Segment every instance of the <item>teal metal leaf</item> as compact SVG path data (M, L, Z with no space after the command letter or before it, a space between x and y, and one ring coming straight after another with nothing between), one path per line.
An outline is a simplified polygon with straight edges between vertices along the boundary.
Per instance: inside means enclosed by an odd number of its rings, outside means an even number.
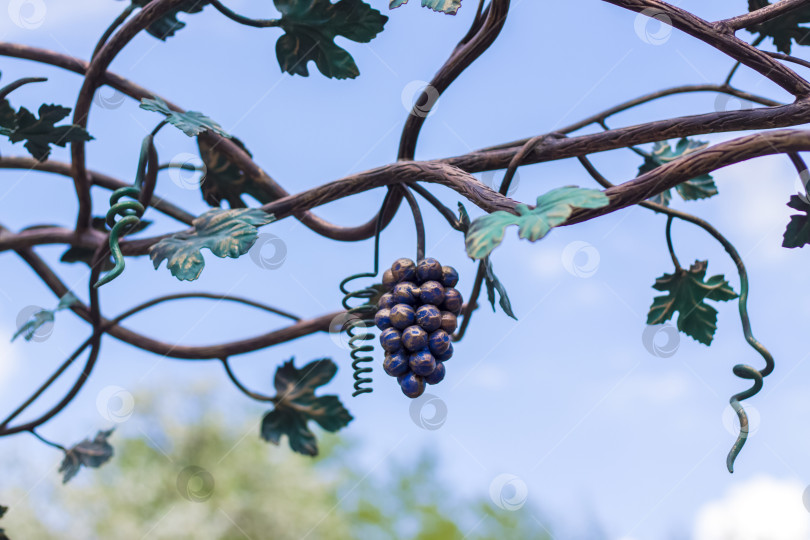
M427 7L437 12L441 12L452 15L456 14L461 5L462 0L422 0L421 5L423 7ZM389 9L394 9L402 5L406 4L409 0L390 0Z
M187 136L192 137L209 130L214 132L224 137L230 137L230 135L215 121L201 113L196 111L189 111L182 113L171 110L168 106L165 101L158 97L152 98L142 98L140 108L146 110L160 113L166 116L166 120L173 125L184 132Z
M198 278L205 265L201 250L207 247L215 256L237 258L246 253L254 243L258 235L257 227L272 222L275 218L259 209L210 210L192 221L194 228L191 232L182 232L161 240L150 248L150 256L156 270L163 260L167 260L167 266L173 275L180 280L194 281Z
M810 6L790 10L784 14L761 23L744 29L749 32L760 34L760 38L771 37L777 50L786 54L791 54L791 46L794 41L799 45L810 45L810 28L799 25L810 22ZM768 0L748 0L749 11L754 11L772 5Z
M276 44L277 58L282 71L303 76L309 76L307 65L309 61L314 61L319 71L327 77L339 79L354 78L359 75L359 70L350 54L335 43L334 39L339 36L361 43L369 42L382 31L388 18L361 0L341 0L334 5L328 0L274 0L275 6L283 14L279 24L285 31Z
M467 231L465 241L467 253L472 259L484 259L502 242L507 226L515 225L519 226L519 237L534 242L545 236L552 228L566 221L575 208L598 208L606 206L610 201L603 191L568 186L553 190L537 198L536 208L530 208L524 204L515 205L518 216L501 210L474 220Z
M282 435L287 435L292 451L315 457L318 453L317 440L307 424L312 419L327 431L336 432L350 423L354 419L336 395L314 396L315 389L329 382L335 375L337 367L331 359L322 359L311 362L299 370L294 365L294 358L277 368L274 383L277 392L274 409L265 414L262 421L260 434L263 439L278 445Z
M644 163L640 166L638 175L651 171L662 165L669 163L681 157L705 149L710 143L686 138L681 138L673 149L666 141L656 142L651 155L645 158ZM706 174L686 181L676 186L675 189L684 200L694 200L708 198L719 193L711 175ZM672 196L669 189L649 199L653 202L668 206Z
M505 314L516 320L518 318L514 315L506 289L497 277L494 272L490 258L487 257L482 260L485 266L485 283L487 290L488 299L495 312L495 291L498 291L499 303Z
M710 345L716 331L717 311L704 300L728 301L738 297L723 275L715 275L704 282L708 261L696 261L689 270L680 267L674 274L665 274L657 279L653 286L656 290L668 292L668 295L655 297L648 314L647 325L662 324L672 318L675 312L679 313L677 327L681 332L706 345Z
M63 483L66 483L77 474L82 466L93 468L98 468L112 458L113 454L113 447L109 444L108 439L113 432L113 429L98 432L93 440L85 439L71 448L65 451L65 455L58 472L63 473Z
M810 243L810 205L802 198L796 195L792 195L787 205L791 208L798 210L803 213L792 215L784 234L782 246L786 248L798 248Z
M93 139L83 128L71 124L56 126L55 124L68 116L72 109L52 104L42 104L38 111L39 119L23 106L15 113L6 99L0 103L0 135L7 136L12 143L26 141L24 145L31 155L41 162L46 161L50 154L52 144L63 147L68 143L80 140L89 141Z
M205 6L209 3L208 0L187 0L176 7L171 9L145 29L149 34L164 41L169 37L173 36L176 32L187 25L183 22L178 20L177 15L181 12L192 14L201 12ZM132 5L142 8L149 4L151 0L131 0Z
M228 156L221 152L217 147L198 137L197 141L201 158L205 166L205 174L201 181L201 192L206 203L213 207L220 207L223 200L227 201L230 208L243 208L247 205L242 201L241 195L249 195L264 205L274 199L267 196L265 191L259 188L249 175L245 174ZM241 141L235 137L232 137L233 142L245 151L248 155L252 155Z
M52 310L43 309L33 314L29 320L18 329L11 339L12 343L18 337L22 334L26 341L31 341L38 329L45 324L50 322L54 322L56 312L67 309L73 304L79 301L72 292L68 292L60 299L56 307Z

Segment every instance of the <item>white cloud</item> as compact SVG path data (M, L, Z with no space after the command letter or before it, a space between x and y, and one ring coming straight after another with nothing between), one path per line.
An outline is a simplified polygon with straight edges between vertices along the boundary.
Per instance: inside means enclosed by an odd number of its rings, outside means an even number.
M747 481L731 487L723 498L707 503L698 511L693 538L700 540L804 540L810 537L810 514L803 504L803 493L805 486L794 480L783 480L766 476L758 476Z

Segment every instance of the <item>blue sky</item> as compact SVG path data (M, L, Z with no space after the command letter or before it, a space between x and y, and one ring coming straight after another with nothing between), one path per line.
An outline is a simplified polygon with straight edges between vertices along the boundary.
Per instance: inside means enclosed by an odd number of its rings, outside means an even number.
M651 355L641 341L655 278L672 270L664 239L664 218L634 207L577 226L560 229L533 245L510 233L492 260L510 294L518 322L482 306L448 366L446 381L429 389L447 408L446 422L437 430L424 430L411 421L410 403L378 368L372 393L352 400L348 354L325 334L233 359L234 368L253 388L269 390L276 365L293 355L301 362L330 355L342 368L327 390L341 395L356 418L348 430L371 474L381 474L388 460L406 460L428 447L438 450L446 480L468 495L486 495L499 475L510 474L526 487L527 507L542 523L573 524L592 514L611 538L721 537L733 516L753 521L737 539L761 526L776 538L810 537L810 518L800 498L810 479L805 422L810 409L805 390L810 371L805 335L810 293L799 284L810 256L807 251L781 249L781 237L791 211L784 205L796 188L796 175L787 158L776 155L715 172L720 197L673 205L709 219L734 242L747 264L751 281L750 308L754 333L774 354L778 366L748 407L761 419L730 476L724 463L735 432L724 414L729 396L747 386L730 372L733 364L761 362L744 341L735 303L720 304L716 339L710 349L681 335L676 354L667 359ZM326 80L311 66L309 79L281 74L274 53L278 29L245 29L207 8L166 44L140 34L114 62L111 69L187 108L205 112L243 140L267 172L292 193L394 160L414 81L428 81L464 33L472 17L472 0L454 17L433 13L414 2L389 14L386 30L369 45L337 40L354 56L362 75L354 81ZM682 84L722 82L733 61L697 41L599 1L544 3L516 0L501 37L442 97L421 134L416 159L442 157L549 131L646 92ZM171 292L202 290L249 296L309 317L339 308L338 283L347 275L371 269L373 244L328 242L289 218L262 229L283 239L288 257L278 270L262 270L248 258L221 260L207 254L202 278L191 284L176 281L163 266L156 272L146 257L128 260L126 274L101 290L104 313L114 315L145 299ZM127 391L167 382L179 393L197 379L217 379L226 405L242 412L245 399L225 381L220 365L164 360L105 338L95 375L63 415L40 431L67 444L111 424L98 412L113 386ZM132 318L126 325L163 340L200 344L252 336L285 323L242 307L196 302L169 304ZM111 0L82 0L71 5L45 0L46 11L37 29L22 29L0 10L0 38L88 58L98 36L125 4ZM36 223L73 224L77 204L70 179L30 172L0 171L1 223L14 230ZM87 335L87 326L62 312L48 341L0 345L0 406L11 409ZM127 98L118 106L93 108L89 124L89 167L131 181L142 138L159 119ZM57 301L14 254L0 254L0 344L14 334L18 313L28 305L52 307ZM28 62L2 58L3 80L44 75L51 80L14 93L13 103L33 108L45 101L71 106L82 81L78 76ZM595 186L575 160L521 167L515 199L531 203L540 193L562 185ZM460 291L468 295L476 266L465 256L462 238L425 204L428 254L461 271ZM709 274L723 273L738 291L739 281L723 249L691 224L675 223L673 232L681 263L709 259ZM717 102L711 93L666 99L614 117L611 127L716 110ZM346 226L367 221L384 194L377 189L318 209L319 215ZM406 207L383 234L381 265L414 253L413 228ZM615 183L636 175L641 158L626 150L596 155L592 161ZM87 267L57 263L63 247L38 249L81 298L86 298ZM156 191L197 215L207 209L197 190L184 189L164 174ZM165 128L157 138L161 161L182 160L197 147L181 133ZM744 12L745 1L710 3L684 0L676 4L712 21ZM0 455L41 454L43 472L59 458L28 436L4 441ZM743 67L733 81L740 88L784 101L789 97L769 81ZM235 10L257 17L273 17L271 7L244 0L228 2ZM73 368L32 413L59 399L78 370ZM151 211L152 233L176 231L177 225ZM95 215L107 212L107 194L93 191ZM430 187L451 208L459 197L443 187ZM22 155L23 147L0 143L2 155ZM137 437L137 428L124 421L119 430ZM699 137L715 143L740 134ZM745 508L772 508L762 518ZM68 160L68 151L55 149L53 159ZM387 12L384 0L371 0L372 6ZM246 406L259 419L263 407Z

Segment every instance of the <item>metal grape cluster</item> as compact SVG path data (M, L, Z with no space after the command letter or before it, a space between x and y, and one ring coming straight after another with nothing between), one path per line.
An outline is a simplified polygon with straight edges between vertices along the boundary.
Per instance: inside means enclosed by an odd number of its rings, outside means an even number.
M457 317L461 311L463 302L461 294L454 287L460 279L457 271L449 266L443 266L434 258L425 258L416 265L412 259L403 258L395 261L390 269L383 273L383 285L387 291L380 297L374 322L381 331L380 342L386 354L383 366L386 373L396 378L404 394L411 398L417 398L423 393L427 384L437 384L442 381L446 373L444 363L452 357L453 349L451 335L457 327Z

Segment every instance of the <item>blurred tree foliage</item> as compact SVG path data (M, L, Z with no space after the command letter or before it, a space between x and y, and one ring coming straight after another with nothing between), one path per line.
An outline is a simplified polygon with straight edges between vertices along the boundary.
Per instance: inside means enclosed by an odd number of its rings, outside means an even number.
M192 415L178 414L176 406L168 406L155 394L136 397L137 414L111 437L117 457L99 470L83 471L73 483L62 485L50 474L42 481L54 483L31 494L3 492L3 500L11 507L1 523L12 540L100 539L129 540L153 540L218 539L226 540L349 539L478 540L543 539L550 538L529 505L513 513L496 507L486 495L473 500L463 497L450 485L443 483L434 457L428 453L409 463L391 463L373 474L357 463L350 445L324 433L322 456L312 460L294 454L285 447L271 448L255 435L259 425L243 425L234 429L234 411L228 411L228 420L214 404L214 393L202 392L181 407Z

